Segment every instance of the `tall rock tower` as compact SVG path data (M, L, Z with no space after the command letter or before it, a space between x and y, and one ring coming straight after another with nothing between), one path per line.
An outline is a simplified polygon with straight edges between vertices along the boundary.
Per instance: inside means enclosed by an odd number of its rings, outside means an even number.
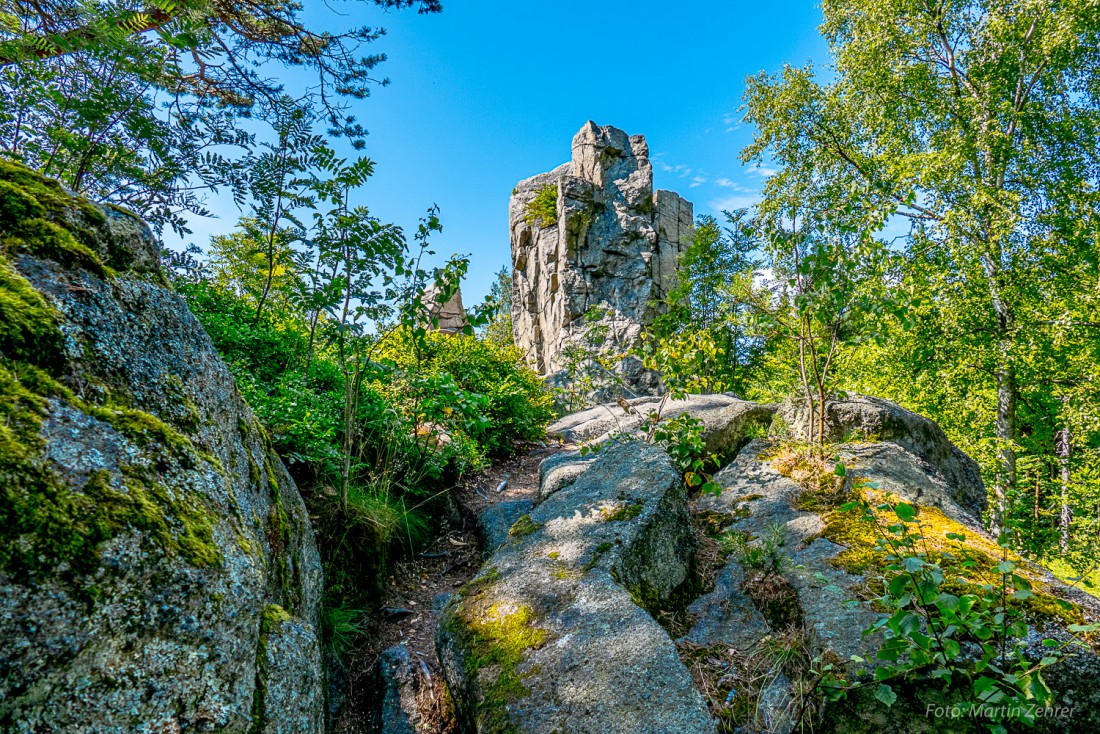
M564 373L582 360L597 372L615 363L592 397L601 400L621 395L655 394L660 381L634 357L619 358L637 344L644 327L661 311L660 303L676 283L678 259L688 243L693 222L693 205L674 192L653 190L652 168L644 135L629 136L622 130L588 121L572 140L572 162L520 182L513 192L509 209L513 272L513 327L516 344L524 351L531 366L554 381L578 378Z

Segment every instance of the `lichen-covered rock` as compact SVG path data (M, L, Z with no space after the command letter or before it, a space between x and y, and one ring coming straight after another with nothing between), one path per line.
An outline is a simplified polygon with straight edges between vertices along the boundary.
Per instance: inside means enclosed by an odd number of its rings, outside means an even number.
M841 399L826 400L824 435L827 441L834 443L855 439L873 442L892 442L930 465L943 479L952 499L973 517L980 518L988 502L978 464L954 445L934 421L881 398L854 394ZM775 422L799 438L808 438L811 418L805 401L787 400L779 408L775 417ZM813 419L815 425L819 419L815 412Z
M696 622L684 639L692 644L708 647L716 645L727 645L745 653L772 631L752 601L742 590L744 570L738 561L730 561L719 574L712 591L698 598L687 608Z
M530 512L534 505L533 499L517 499L498 502L486 507L478 513L477 520L479 534L482 540L482 547L483 553L490 554L506 542L509 537L509 532L517 520Z
M598 455L592 452L583 456L577 451L565 451L549 457L541 462L539 468L539 497L540 501L571 484L588 469L596 459Z
M417 734L421 718L417 701L420 678L405 644L399 644L386 649L379 657L375 673L375 685L378 697L377 724L377 734Z
M693 222L692 205L673 192L653 190L652 168L645 137L588 121L572 140L572 162L519 183L512 194L509 209L513 270L512 320L515 340L534 369L547 376L557 375L568 365L570 352L620 355L637 344L643 327L652 321L662 300L675 285L679 256L688 244ZM653 394L660 388L657 376L631 356L615 367L626 389L622 391L611 381L592 397L598 402L621 394Z
M449 603L439 624L437 646L445 674L461 718L476 732L680 733L715 731L706 707L667 634L642 607L666 601L688 577L695 549L682 481L662 449L638 443L610 446L577 481L552 494L513 526L510 540L493 555L479 574Z
M647 420L650 413L659 411L663 420L687 414L703 423L702 435L707 453L713 453L724 459L730 458L754 435L761 434L772 420L777 406L746 401L731 394L713 394L709 395L688 395L681 399L646 397L603 404L562 417L547 428L548 434L560 436L563 440L573 443L601 443L616 434L629 434Z
M55 184L13 164L0 163L0 614L0 730L16 732L321 732L324 688L317 627L322 583L319 557L302 500L211 342L182 300L167 287L159 268L158 247L136 216L69 196Z
M866 600L881 587L888 562L875 548L876 535L858 513L841 509L841 504L861 495L875 506L888 496L915 504L924 527L926 552L950 554L942 561L950 574L952 561L965 564L954 567L955 577L994 572L1002 551L983 530L979 519L955 500L966 497L927 459L912 450L929 449L935 435L923 422L910 419L916 433L912 438L894 426L887 442L870 441L876 434L864 433L859 440L831 447L846 465L847 478L803 476L801 485L779 471L785 460L784 447L757 438L713 479L723 490L720 495L693 499L693 510L712 514L711 523L759 542L777 529L785 539L783 578L793 591L797 605L797 627L809 648L808 655L819 655L859 675L864 663L849 663L853 656L873 661L883 639L879 633L863 635L883 614ZM928 717L928 707L948 707L970 699L969 691L947 689L917 674L893 685L899 699L890 709L874 698L874 685L854 690L845 701L823 704L813 722L816 730L897 734L950 730L986 731L981 721ZM689 606L697 621L686 639L696 644L729 646L741 651L754 650L781 630L753 613L761 609L743 582L752 571L734 558L720 576L713 592ZM1035 661L1046 655L1042 638L1067 639L1068 622L1100 620L1100 601L1062 584L1045 570L1016 558L1022 572L1031 580L1034 596L1020 602L1033 628L1023 647ZM1037 730L1100 731L1100 655L1095 648L1084 648L1043 673L1060 707L1073 707L1072 717L1037 722ZM786 694L773 679L768 695L781 704ZM883 519L884 526L898 519L891 514ZM764 708L764 690L754 704ZM1070 602L1068 610L1054 600ZM823 488L814 482L833 482Z

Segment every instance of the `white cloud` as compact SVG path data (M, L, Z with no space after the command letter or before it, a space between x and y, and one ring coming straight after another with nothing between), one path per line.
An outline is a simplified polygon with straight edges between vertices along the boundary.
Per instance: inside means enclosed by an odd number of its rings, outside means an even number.
M722 122L727 132L733 132L743 127L740 114L736 112L727 112L722 117Z
M755 192L748 192L719 198L709 202L710 208L717 211L724 211L752 207L760 201L760 194Z
M778 169L770 166L761 164L747 169L747 174L757 176L764 178L770 177L778 172Z
M698 175L693 178L689 188L694 188L706 183L707 183L707 178Z
M730 188L737 186L733 181L728 178L722 177L716 180L715 184L721 187Z

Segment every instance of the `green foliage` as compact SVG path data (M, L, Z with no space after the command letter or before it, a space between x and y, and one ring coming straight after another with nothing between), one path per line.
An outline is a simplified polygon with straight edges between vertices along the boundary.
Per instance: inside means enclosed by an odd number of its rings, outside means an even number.
M494 314L482 333L483 338L501 346L515 346L513 333L512 314L512 279L510 267L504 266L498 272L490 290L487 301L491 304Z
M743 395L753 394L763 377L761 366L770 342L751 338L746 329L745 308L738 296L760 266L757 256L758 240L749 223L746 209L725 213L727 226L721 226L714 217L700 216L696 222L692 238L679 260L677 285L667 297L663 312L654 323L650 348L669 349L676 352L663 359L664 364L681 363L690 364L690 374L694 375L696 384L686 388L688 392L701 392L731 390Z
M815 210L838 212L859 228L879 229L888 219L909 225L890 248L902 256L899 268L885 281L890 295L911 307L881 322L885 346L860 358L860 384L886 391L947 424L957 424L960 442L979 450L992 492L991 525L1004 529L1024 497L1016 460L1022 451L1057 455L1051 435L1062 425L1077 431L1071 441L1090 463L1096 447L1095 368L1097 197L1095 162L1100 143L1096 70L1100 19L1092 2L987 4L916 4L902 1L832 0L824 4L823 30L833 57L828 84L819 80L813 68L790 68L750 79L746 97L747 119L757 127L753 143L742 153L745 160L765 161L782 169L765 184L765 209L790 221L799 213L798 201L809 201ZM1058 512L1067 549L1071 512ZM1066 506L1078 491L1066 486Z
M702 436L704 425L702 421L694 418L686 413L670 418L662 419L659 414L650 414L648 421L650 426L648 434L653 442L664 447L675 465L683 474L685 483L689 488L702 493L708 493L717 496L721 494L722 488L711 480L708 470L713 471L718 465L717 457L712 453L708 452Z
M787 535L787 528L782 522L768 527L759 538L754 538L743 532L737 531L729 531L718 538L723 550L729 554L749 569L756 572L780 574L787 570L790 565L790 559L785 550Z
M1042 608L1032 584L1010 552L1011 539L1003 535L999 540L1000 561L985 566L976 555L964 553L965 534L949 530L944 536L957 550L944 552L929 534L934 526L923 519L921 508L908 503L885 500L874 506L862 496L844 505L840 512L855 513L874 531L874 553L880 557L883 571L883 591L873 604L889 611L864 631L864 636L881 635L882 643L875 656L878 663L869 673L875 682L875 697L889 707L897 698L890 684L918 673L947 684L962 685L968 700L960 703L968 709L977 709L992 732L1004 732L1009 721L1033 725L1032 711L1053 704L1053 694L1043 677L1044 671L1083 644L1078 635L1096 631L1100 625L1067 624L1071 636L1063 640L1043 639L1041 655L1028 647L1032 630L1027 618L1028 609Z
M364 633L364 621L367 615L363 610L353 608L344 603L325 607L322 612L322 626L324 637L329 647L337 657L342 657L352 650L356 642Z
M159 229L167 225L185 233L185 213L205 214L204 193L227 189L240 205L250 189L249 180L257 169L253 149L264 136L263 126L239 124L242 118L277 123L283 94L291 95L301 109L318 108L317 121L329 126L331 136L347 138L358 149L366 132L348 112L349 101L365 98L383 56L362 52L384 32L371 26L332 26L311 15L307 24L299 4L266 1L248 6L216 5L197 1L99 4L67 0L52 0L44 4L6 3L0 28L0 91L6 102L0 110L0 153L59 179L76 193L137 208ZM368 4L390 9L417 6L423 13L441 10L438 0L368 0ZM289 69L302 70L306 76L286 76ZM323 31L314 28L314 21L327 26Z
M426 386L425 399L436 401L424 407L430 414L429 420L448 420L448 406L453 414L456 406L472 403L465 412L461 430L472 438L486 455L503 456L516 452L517 442L539 440L543 435L543 427L552 417L551 397L536 374L524 365L522 353L515 346L502 346L487 339L463 338L441 333L428 334L423 340L419 366L414 364L415 353L411 348L408 332L393 334L379 353L380 358L389 359L406 374L415 368L432 375L450 377L454 399L450 402L439 390L440 384Z
M524 217L524 221L528 224L543 228L553 226L557 223L558 184L554 183L548 183L540 187L532 200L528 203Z
M392 554L414 552L439 525L444 494L459 476L485 467L491 457L514 453L524 442L540 438L551 415L551 397L515 348L472 336L430 332L431 300L450 298L467 264L457 257L432 275L419 268L431 235L441 229L435 209L429 211L414 236L415 250L402 230L347 202L374 170L370 160L345 161L334 156L288 108L286 135L268 151L253 210L236 231L213 239L211 259L199 267L184 267L174 283L233 370L240 390L271 433L271 443L303 487L317 531L326 577L325 606L333 612L326 638L334 651L349 649L362 624L339 610L369 609L375 604ZM468 315L474 327L488 320L479 309ZM424 295L431 281L435 298Z

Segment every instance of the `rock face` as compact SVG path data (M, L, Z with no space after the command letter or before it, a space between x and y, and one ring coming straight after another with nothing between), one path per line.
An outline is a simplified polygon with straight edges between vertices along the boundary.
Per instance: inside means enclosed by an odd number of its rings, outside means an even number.
M977 463L951 443L940 427L934 422L884 399L860 395L852 395L843 399L833 399L826 402L824 436L833 443L853 439L892 443L933 470L929 474L937 475L953 500L975 518L980 518L987 504L986 492ZM776 422L799 438L808 438L810 421L806 403L787 400L781 405L776 415Z
M407 648L403 643L386 649L379 657L375 672L375 684L379 698L377 710L376 734L416 734L420 728L420 716L417 700L420 684L420 678Z
M477 523L484 553L492 553L509 539L509 532L514 523L533 509L534 503L529 499L518 499L499 502L489 505L478 514Z
M671 191L653 191L653 178L647 143L642 135L629 136L619 129L587 122L572 140L572 162L519 183L511 196L509 211L513 268L513 329L515 340L534 369L547 376L559 376L572 363L591 353L618 356L637 344L642 328L656 316L659 301L675 286L679 256L687 246L693 222L692 204ZM594 398L605 400L618 395L654 394L660 385L656 377L632 357L617 366L619 380L609 380Z
M855 655L872 661L883 639L877 634L864 638L860 633L884 616L870 604L853 604L880 575L886 562L874 559L873 538L860 522L834 505L821 505L815 494L781 474L782 447L766 440L755 440L713 478L723 489L722 494L694 499L693 511L706 513L726 531L761 539L779 528L786 560L782 575L796 599L797 619L785 620L808 645L808 654L845 662ZM894 431L889 442L859 440L834 446L852 477L877 482L876 499L884 492L917 505L934 542L944 544L947 531L965 535L966 542L943 547L977 565L995 566L1000 559L998 546L983 532L980 521L955 499L967 500L931 464L902 445L930 447L924 425L917 420L914 435ZM875 700L873 684L854 690L845 701L823 704L815 720L815 730L899 734L940 731L987 731L980 719L929 719L928 706L948 706L968 700L966 690L948 688L917 676L903 683L893 682L899 701L890 709ZM745 593L744 578L756 570L731 557L711 593L691 604L695 623L685 640L717 649L732 648L750 656L784 626L761 619L757 600ZM1039 601L1026 613L1034 629L1023 644L1036 661L1044 655L1043 636L1065 640L1067 619L1100 620L1100 601L1063 585L1042 569L1028 564L1024 567ZM1052 667L1045 676L1060 705L1076 707L1071 719L1039 720L1036 731L1092 731L1100 725L1095 709L1100 700L1100 655L1093 647ZM797 723L781 717L774 707L777 686L787 686L787 700L796 699L797 683L786 676L775 676L751 703L774 724L747 727L746 731L792 731ZM1075 610L1065 618L1049 612L1055 597L1071 602ZM848 663L849 674L858 675L863 666Z
M318 627L322 581L319 557L302 499L205 332L160 273L158 248L142 221L119 210L94 207L20 167L0 164L0 416L0 730L16 732L323 731L323 682Z
M462 720L474 732L574 732L582 734L639 732L690 733L715 731L707 709L667 634L637 602L661 603L688 578L695 550L683 483L661 448L623 443L602 454L578 480L556 492L511 527L510 538L447 606L438 629L437 646L447 681Z
M549 426L547 432L571 443L602 443L616 434L630 433L642 425L651 412L659 411L662 418L673 418L687 414L703 423L703 438L707 451L725 459L731 458L746 441L745 437L754 430L763 433L776 412L776 406L742 400L731 394L691 395L677 400L649 397L604 404L563 417Z
M431 328L441 332L454 334L462 332L468 325L468 318L462 302L461 290L455 290L454 294L444 303L438 303L439 291L433 286L429 286L426 290L424 296L424 302L429 305L428 312L432 321Z
M899 520L883 503L910 502L924 526L923 550L954 583L978 590L1001 561L1001 550L981 527L978 470L932 422L886 401L860 396L829 405L827 434L835 439L830 449L848 468L844 479L799 453L801 445L783 439L806 428L793 406L761 406L728 396L694 396L664 409L703 420L707 445L724 447L724 467L712 477L722 491L686 499L683 483L660 448L609 435L633 430L654 401L624 401L564 417L552 429L567 440L601 444L595 455L566 451L544 460L540 468L540 503L517 520L478 576L451 599L441 618L436 645L465 726L475 732L658 732L735 731L747 734L788 734L802 730L895 734L941 731L988 731L981 718L935 718L927 710L971 701L969 685L945 686L922 671L890 682L898 699L889 709L875 697L878 684L871 671L884 639L881 632L862 633L889 616L877 597L895 573L861 512L844 508L860 497L881 512L882 528ZM1069 640L1070 623L1100 621L1100 602L1012 555L1034 594L1019 599L1031 630L1019 644L1035 662L1048 653L1042 639ZM1100 731L1100 647L1093 641L1044 672L1064 717L1039 719L1034 731ZM816 689L815 656L862 685L836 703L805 694ZM974 638L961 639L962 660L979 648ZM766 437L757 427L775 417Z

